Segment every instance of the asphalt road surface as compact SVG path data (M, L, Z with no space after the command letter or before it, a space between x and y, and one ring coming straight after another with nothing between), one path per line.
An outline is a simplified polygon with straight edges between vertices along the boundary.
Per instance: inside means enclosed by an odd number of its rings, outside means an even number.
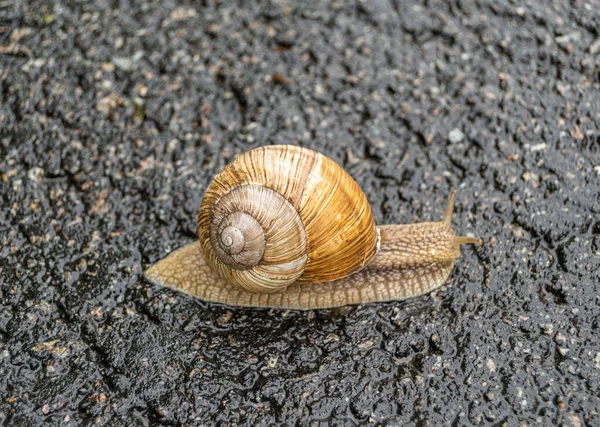
M100 424L341 425L380 423L416 425L600 426L600 1L432 1L232 2L62 1L58 2L0 1L0 425ZM318 150L343 165L365 191L378 224L439 220L451 189L459 189L453 226L458 232L482 237L484 247L465 247L447 284L432 294L412 300L308 312L240 309L205 303L146 282L141 274L149 265L196 238L195 215L204 191L214 174L240 153L263 144L293 143Z

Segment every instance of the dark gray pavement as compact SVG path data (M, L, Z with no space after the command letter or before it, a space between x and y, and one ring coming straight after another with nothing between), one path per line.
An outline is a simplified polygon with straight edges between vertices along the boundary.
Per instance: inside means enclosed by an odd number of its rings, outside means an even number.
M99 424L342 425L384 423L416 425L529 425L600 426L600 1L431 1L235 2L206 0L195 2L98 1L30 2L0 1L0 425ZM203 303L145 282L141 274L146 267L195 237L195 214L210 178L237 154L262 144L294 143L319 150L344 165L369 196L377 223L439 220L451 189L460 188L454 224L457 231L483 237L484 248L465 247L447 286L433 294L410 301L315 312L244 310Z

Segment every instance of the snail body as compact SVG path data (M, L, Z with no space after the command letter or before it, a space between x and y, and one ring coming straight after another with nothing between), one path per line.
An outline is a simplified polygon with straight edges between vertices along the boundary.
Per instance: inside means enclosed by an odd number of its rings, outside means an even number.
M303 309L329 308L343 305L404 299L424 294L442 285L448 277L456 260L460 255L460 245L467 243L483 244L479 239L455 235L451 227L451 219L456 191L452 192L443 219L439 222L376 226L366 197L357 184L337 163L317 152L300 147L283 145L257 148L239 156L220 173L208 187L198 213L198 241L183 247L150 267L144 274L151 281L177 289L202 300L230 305Z

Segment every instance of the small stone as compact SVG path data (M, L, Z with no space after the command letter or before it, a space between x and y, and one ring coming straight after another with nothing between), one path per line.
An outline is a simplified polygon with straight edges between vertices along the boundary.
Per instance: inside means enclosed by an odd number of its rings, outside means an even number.
M206 28L205 30L207 34L214 36L218 35L218 34L220 30L220 26L215 24L209 24Z
M598 38L590 45L589 50L590 53L595 55L596 53L600 52L600 38Z
M582 134L578 125L575 125L573 130L570 133L571 136L575 139L579 140L583 140L584 139L584 135Z
M184 21L186 20L197 16L197 14L196 10L190 8L184 7L178 7L174 9L173 9L170 14L169 16L173 21L177 22Z
M112 61L115 66L120 69L124 71L130 71L133 69L134 63L132 59L131 58L121 57L114 57Z
M282 85L288 85L292 84L292 80L283 74L276 73L272 75L272 79L274 83Z
M118 102L116 96L112 95L108 95L100 99L96 104L96 110L103 114L107 115L118 106Z
M336 334L334 333L330 333L325 337L324 342L325 344L331 342L338 342L340 341L340 337ZM598 355L600 358L600 353L598 353ZM600 363L600 359L599 359L599 363Z
M273 356L268 358L267 357L266 364L267 367L272 369L276 367L277 365L278 358L277 356Z
M551 324L541 324L539 325L542 331L545 335L551 335L553 332L553 325Z
M567 416L570 422L573 427L580 427L582 426L582 422L579 416L575 414L568 414Z
M111 62L118 68L124 71L131 71L135 69L136 64L145 54L141 51L137 51L133 56L129 57L114 57Z
M102 62L101 67L102 71L107 72L113 72L115 67L113 63L107 62L103 63Z
M138 93L141 97L145 97L148 93L148 87L147 87L141 83L139 83L136 88L138 92Z
M226 311L225 313L220 316L217 320L217 324L221 327L225 327L228 326L231 320L232 316L232 312L230 311Z
M347 147L346 151L347 159L348 163L353 165L356 164L360 162L360 159L355 155L350 147Z
M463 132L457 128L454 128L449 132L448 137L449 141L454 144L463 141L463 140L465 136Z
M561 47L566 48L570 43L577 42L581 39L581 33L574 31L561 36L555 38L556 43L561 46Z
M42 168L38 167L34 167L29 170L27 175L29 180L30 180L37 183L41 183L45 174L44 170Z

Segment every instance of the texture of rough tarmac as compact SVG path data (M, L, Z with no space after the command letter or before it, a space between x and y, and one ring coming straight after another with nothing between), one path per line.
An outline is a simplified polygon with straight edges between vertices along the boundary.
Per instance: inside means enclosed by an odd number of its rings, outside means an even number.
M241 424L351 424L395 422L416 424L600 426L600 1L467 1L243 2L205 0L197 2L56 2L0 2L0 424L20 425L97 423L110 425L200 423ZM454 229L484 238L485 246L465 248L446 288L414 300L313 312L239 309L204 303L148 283L140 275L146 267L195 237L195 214L210 178L237 154L261 144L290 143L317 149L341 163L366 191L378 224L439 219L450 190L459 187Z

